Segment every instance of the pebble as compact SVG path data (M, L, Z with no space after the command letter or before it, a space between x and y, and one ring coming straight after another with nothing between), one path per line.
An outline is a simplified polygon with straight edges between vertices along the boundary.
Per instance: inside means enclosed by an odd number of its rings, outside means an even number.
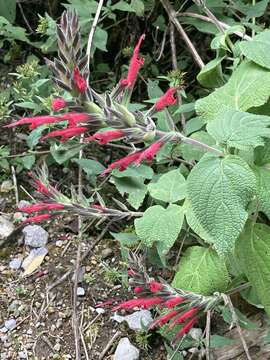
M103 308L96 308L95 310L98 314L102 314L105 313L105 309Z
M19 351L21 352L18 352L18 355L19 359L27 359L28 358L27 354L23 351Z
M77 290L77 296L84 296L85 294L85 289L81 287L78 287Z
M202 329L198 328L192 328L191 330L190 328L189 335L195 340L200 340L202 336Z
M6 238L8 236L12 233L15 228L12 222L8 220L8 218L4 216L0 216L0 239Z
M59 318L56 323L56 327L58 330L61 326L62 328L63 320L62 318L61 318Z
M48 249L44 247L39 247L41 248L33 249L32 249L27 257L23 260L22 265L23 269L26 269L33 261L36 257L43 256L48 253Z
M13 215L13 220L17 221L18 222L26 219L26 218L23 213L19 212L15 212Z
M101 251L101 255L102 259L105 259L109 257L113 254L113 252L111 248L106 248Z
M124 321L126 321L128 325L131 330L140 331L144 330L144 328L151 324L153 320L151 313L149 310L140 310L126 316L121 316L115 313L111 319L112 319L120 323Z
M6 333L8 330L5 326L1 328L0 329L0 333Z
M14 270L18 270L21 266L22 262L22 259L20 258L14 258L16 259L12 259L9 263L9 267Z
M61 347L62 346L58 343L54 345L54 350L58 352L60 351Z
M57 240L55 243L56 246L58 247L62 247L64 243L62 240Z
M132 345L127 337L125 337L120 340L117 346L116 351L114 355L114 360L138 360L140 351L133 345Z
M30 202L25 200L20 200L18 204L18 209L20 209L24 207L26 207L30 205Z
M3 181L1 185L0 190L2 193L6 193L12 190L13 188L13 182L10 180L7 180Z
M43 247L47 244L48 240L48 232L38 225L27 225L22 231L25 236L25 245L31 246L36 248Z
M4 324L5 328L7 328L9 330L13 330L16 326L16 320L14 319L8 319L10 320L6 320Z

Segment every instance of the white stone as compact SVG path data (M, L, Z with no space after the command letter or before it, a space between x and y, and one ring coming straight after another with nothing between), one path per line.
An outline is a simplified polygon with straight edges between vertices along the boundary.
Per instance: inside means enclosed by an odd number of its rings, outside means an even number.
M202 329L198 328L192 328L191 330L190 328L189 335L195 340L200 340L200 339L202 336Z
M32 263L35 258L40 256L44 256L48 253L48 249L43 247L40 248L34 249L33 248L30 252L28 256L24 259L22 263L22 267L24 270Z
M2 182L0 190L3 194L4 193L11 191L13 188L13 182L10 180L6 180Z
M153 320L150 310L140 310L126 316L121 316L115 313L111 319L115 320L119 323L126 321L127 322L130 329L137 331L141 331L143 330L154 321Z
M22 263L22 259L20 258L16 258L12 259L9 263L9 267L12 269L17 270L20 268Z
M85 294L85 289L81 287L78 287L77 290L77 295L80 296L84 296Z
M7 219L8 218L4 216L0 216L0 239L3 239L10 235L15 228L12 222Z
M102 314L105 313L105 309L103 308L97 308L95 309L98 314Z
M5 325L5 329L6 328L9 330L13 330L16 326L16 320L14 319L8 319L10 320L6 320L4 324Z
M113 360L138 360L139 358L139 350L133 345L132 345L127 337L123 338L119 341Z
M43 247L47 244L48 240L48 232L38 225L27 225L22 231L25 236L24 240L26 245L37 248L42 247Z

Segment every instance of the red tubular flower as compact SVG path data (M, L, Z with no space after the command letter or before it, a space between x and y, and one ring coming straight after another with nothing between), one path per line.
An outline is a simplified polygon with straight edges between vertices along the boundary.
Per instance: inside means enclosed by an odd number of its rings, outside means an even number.
M177 99L173 96L176 92L178 88L174 87L173 88L169 88L163 96L155 103L154 108L157 112L162 110L166 107L170 105L174 105L177 103Z
M93 204L92 203L91 208L96 209L102 211L106 210L105 209L104 207L98 204Z
M167 323L167 322L178 314L178 311L176 310L174 310L162 316L158 319L153 322L150 326L149 329L152 329L157 326L162 326Z
M52 216L49 214L40 214L42 215L38 215L34 216L22 221L22 224L31 222L32 223L38 223L44 220L46 220L50 218Z
M89 122L87 121L91 120L91 116L89 114L85 113L81 113L69 112L70 113L66 113L60 116L62 120L67 120L69 124L68 126L71 127L75 127L78 123L83 122Z
M162 304L162 307L171 308L172 308L184 302L186 300L182 297L177 297L179 296L175 297L174 297L167 300Z
M121 138L125 136L124 132L121 130L109 130L111 131L98 132L91 136L85 139L85 141L88 141L97 140L100 145L104 145L108 143L108 142L112 140Z
M141 152L140 156L136 159L135 163L138 165L144 160L148 161L146 162L151 162L156 154L164 144L165 143L161 141L157 141L148 147L148 148Z
M87 88L87 84L86 81L82 76L77 66L74 68L73 77L76 88L80 93L84 93L85 92Z
M67 141L71 137L79 135L87 131L89 129L86 127L75 127L71 128L67 128L65 129L52 131L40 139L42 141L48 138L58 137L58 136L60 137L60 141L63 142Z
M41 125L55 123L61 121L61 117L57 116L53 116L48 115L44 116L28 117L20 119L16 122L6 125L3 127L10 128L15 127L19 125L30 124L29 129L34 129Z
M162 284L155 281L151 281L148 285L149 285L149 288L152 293L155 293L163 289L164 286Z
M67 106L67 102L63 98L59 97L52 100L52 102L51 107L52 105L52 110L54 111L58 111L66 107Z
M49 189L39 180L37 179L33 180L35 181L35 185L37 192L47 195L51 194L50 193Z
M185 324L183 328L179 331L175 337L174 341L180 338L189 332L189 331L198 320L198 319L199 318L195 317Z
M169 325L169 328L171 328L176 324L184 323L187 320L197 314L198 310L198 308L196 307L194 307L180 315Z
M135 46L133 54L131 59L127 76L127 78L120 81L121 86L130 88L133 87L136 81L138 73L140 69L144 64L144 58L139 56L140 47L142 42L145 38L145 34L142 34L140 38L136 46Z
M129 155L117 161L110 164L107 169L106 169L99 175L102 176L103 176L112 171L113 169L117 168L120 170L118 171L123 171L127 169L128 166L136 161L140 157L141 153L142 152L136 152L134 153Z
M133 309L137 307L140 307L146 309L152 307L152 306L160 304L163 300L161 297L154 297L152 298L146 298L132 299L122 303L113 308L113 311L116 311L122 309Z

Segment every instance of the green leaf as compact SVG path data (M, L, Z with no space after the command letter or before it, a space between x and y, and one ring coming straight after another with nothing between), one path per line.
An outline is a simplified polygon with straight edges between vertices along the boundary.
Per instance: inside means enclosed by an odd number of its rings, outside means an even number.
M153 101L154 102L163 95L163 93L158 84L158 82L157 80L153 81L152 80L148 80L147 85L147 91L149 99L152 99Z
M270 30L266 30L256 35L252 40L241 42L240 44L240 48L243 54L250 60L251 60L259 65L264 67L268 69L270 69Z
M176 202L185 198L186 194L186 183L185 179L178 169L168 172L160 177L156 183L152 183L148 184L148 189L152 197L159 200L170 203Z
M131 206L137 209L141 206L147 193L147 187L144 183L144 179L142 178L123 177L119 178L115 177L112 180L120 194L123 195L127 192L128 196L127 200Z
M240 1L235 1L232 3L234 8L246 15L248 19L254 17L259 17L263 15L265 13L269 0L263 0L259 1L254 4L245 4L244 2Z
M270 92L270 72L263 68L252 62L244 62L238 66L227 83L206 97L201 99L196 102L196 112L203 117L204 121L210 121L214 119L219 112L231 108L238 110L245 111L252 107L257 107L262 105L267 102Z
M246 208L256 190L256 179L254 174L244 160L237 156L231 155L222 158L218 158L213 155L206 154L192 170L189 175L187 181L187 191L193 212L204 230L208 233L214 242L214 247L221 256L233 249L235 241L243 228L248 216Z
M145 212L142 218L135 220L135 229L138 236L144 244L148 247L152 247L155 242L160 256L164 256L174 244L182 227L184 215L182 207L175 205L170 204L165 210L161 205L156 205L148 208Z
M168 359L173 360L184 360L184 358L182 354L177 351L174 350L176 349L171 348L166 342L164 343L165 347L168 357Z
M224 145L242 150L248 150L250 147L254 148L261 145L264 145L263 137L270 137L270 129L266 127L270 126L270 117L266 116L256 115L231 109L221 113L212 121L207 124L207 130L210 135L217 140L218 144Z
M73 159L72 161L76 163L80 166L81 166L84 171L89 175L91 176L94 175L98 175L103 171L105 170L105 167L97 161L95 160L87 159L83 159Z
M249 330L258 330L259 328L257 324L249 320L245 315L241 313L238 309L234 308L236 315L237 315L240 327ZM219 306L222 312L222 316L225 322L226 322L230 325L234 322L231 310L227 307L223 306Z
M186 126L186 134L187 136L194 132L198 131L199 130L204 126L204 122L202 118L200 117L195 117L187 121Z
M266 139L265 142L264 146L257 147L254 152L255 163L258 165L264 165L270 162L270 139Z
M222 71L221 63L224 58L225 57L220 57L210 61L210 62L205 65L197 76L197 79L199 83L203 86L207 88L213 88L218 87L224 85L224 79Z
M137 16L143 16L144 14L144 2L140 0L131 0L131 2L130 6L131 10L135 12Z
M266 168L262 167L256 167L254 168L257 181L257 191L258 207L258 211L262 211L270 220L270 170Z
M21 158L21 160L23 164L24 168L30 170L34 164L35 162L35 156L33 155L28 155L26 156Z
M42 136L42 131L49 127L46 125L42 125L32 131L31 132L28 136L26 140L27 144L30 149L33 149L35 145L37 145L39 141L39 140Z
M194 160L199 161L206 152L207 151L192 145L184 143L180 143L180 149L182 153L182 157L186 160L188 161L192 161ZM209 145L215 145L215 140L205 131L199 131L194 133L189 137L191 138L202 142Z
M254 288L258 296L268 315L270 315L270 256L269 258L270 250L270 227L264 224L256 224L250 221L249 221L236 243L235 253L239 261L241 268Z
M229 280L229 275L225 263L217 254L213 249L197 246L192 246L187 249L180 261L178 270L173 280L172 285L173 287L182 289L205 295L210 295L217 291L224 292L228 286Z
M107 46L108 33L100 27L98 26L95 31L94 37L93 39L93 43L94 47L99 49L103 51L107 51L106 44Z
M131 248L137 245L139 241L139 240L136 234L134 233L127 233L123 232L119 233L110 232L111 235L117 240L121 243L121 246L131 247Z
M2 16L7 19L10 23L13 23L15 21L16 13L16 0L9 0L7 4L7 1L5 0L0 0L0 16Z
M71 147L65 144L58 145L56 144L52 144L50 148L50 150L51 154L56 162L61 165L62 164L66 161L73 157L80 151L81 147L81 145L79 145L75 147L73 146Z
M218 335L213 335L211 336L210 337L210 348L219 348L221 347L230 345L231 346L237 344L237 341L234 339L233 339L226 337Z
M137 167L133 166L129 166L126 170L122 171L117 170L119 169L114 169L112 173L112 175L119 178L122 177L139 177L147 179L152 179L154 173L151 167L146 165L141 164L141 165Z

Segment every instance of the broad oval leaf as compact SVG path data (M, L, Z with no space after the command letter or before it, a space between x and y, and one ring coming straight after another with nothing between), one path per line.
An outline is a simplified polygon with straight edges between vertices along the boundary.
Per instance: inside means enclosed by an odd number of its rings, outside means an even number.
M241 268L254 288L262 304L265 308L265 310L270 316L270 242L270 227L264 224L258 224L249 221L236 243L235 253L240 263Z
M143 243L148 247L152 247L154 243L158 243L157 244L158 251L160 255L165 255L173 245L177 238L180 231L182 227L184 217L184 213L182 207L177 205L171 204L166 209L159 205L152 206L146 210L142 218L135 220L135 229L138 236Z
M240 44L240 48L243 54L250 60L251 60L259 65L264 67L268 69L270 69L270 30L266 30L256 35L252 40L241 42Z
M184 176L180 173L179 169L175 169L177 170L172 170L161 176L156 183L151 183L148 185L148 189L152 197L159 200L170 203L176 202L185 198L186 194L186 182Z
M187 249L180 261L179 265L179 269L174 278L172 286L176 288L180 288L186 290L205 295L210 295L217 291L224 292L228 286L229 280L229 275L224 261L219 257L215 251L209 248L208 249L200 246L192 246Z
M254 148L258 146L264 145L263 137L270 137L270 130L268 127L270 124L270 117L266 116L256 115L250 113L237 111L237 110L231 109L218 114L218 116L212 121L207 124L207 132L218 141L218 143L225 145L229 147L233 147L242 150L246 150L251 147Z
M188 144L183 142L179 145L182 155L183 158L188 161L192 161L194 160L199 161L207 151L202 148L196 147L190 144ZM190 138L200 141L208 145L215 145L216 143L212 136L211 136L205 131L198 131L191 134Z
M232 75L228 82L223 86L204 98L197 101L195 107L198 115L202 116L205 122L207 122L215 119L216 115L220 112L230 108L238 110L245 111L252 107L257 107L262 105L267 102L270 94L270 72L266 69L252 62L248 61L239 65Z
M198 220L202 227L210 236L213 239L215 248L220 255L223 255L229 251L233 250L235 241L243 228L248 216L246 209L248 204L256 190L256 179L254 174L244 160L237 156L231 155L221 158L206 154L192 170L189 175L187 181L187 193L195 216Z
M102 164L95 160L89 159L85 159L81 158L83 159L73 159L72 161L78 164L87 174L91 176L94 175L99 175L103 170L104 172L105 168Z

